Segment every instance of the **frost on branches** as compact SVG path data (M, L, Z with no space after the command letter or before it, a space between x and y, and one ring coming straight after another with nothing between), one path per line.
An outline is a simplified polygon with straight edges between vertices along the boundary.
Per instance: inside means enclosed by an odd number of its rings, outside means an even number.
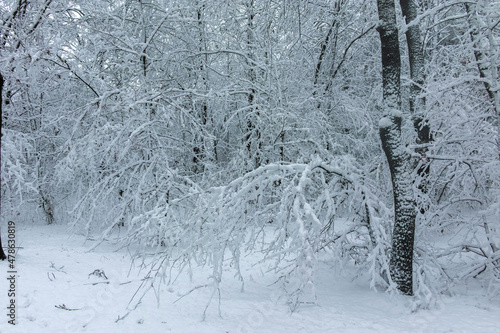
M414 309L432 306L440 295L478 284L494 298L500 291L500 132L499 81L500 1L398 1L348 1L180 1L155 0L122 2L41 0L15 1L0 5L0 72L4 80L2 95L2 217L15 216L21 222L68 223L89 238L119 242L147 267L144 292L162 281L173 283L181 272L190 272L200 265L212 268L208 283L201 287L212 288L214 300L220 295L223 272L232 271L245 287L246 254L252 253L282 287L292 310L304 303L315 303L315 273L324 261L334 270L345 268L354 275L369 275L371 287L395 293L403 279ZM401 222L415 220L414 249L401 249ZM398 276L397 252L404 252L405 273Z
M388 286L388 210L370 189L369 182L350 157L341 157L327 163L317 158L307 164L280 163L263 166L236 179L224 186L201 189L180 179L171 181L185 182L184 188L178 188L168 201L163 196L156 207L133 218L125 224L126 234L119 239L137 248L138 255L153 255L150 268L152 276L172 282L175 278L171 273L189 269L194 265L209 265L212 269L213 287L217 288L223 276L225 262L229 260L244 288L246 278L240 270L240 258L247 253L260 253L262 262L278 274L277 278L286 292L290 306L293 310L301 303L315 302L314 279L318 258L325 254L334 254L340 266L352 260L362 267L366 267L372 276L373 286L378 285ZM104 234L108 239L115 225L113 220Z

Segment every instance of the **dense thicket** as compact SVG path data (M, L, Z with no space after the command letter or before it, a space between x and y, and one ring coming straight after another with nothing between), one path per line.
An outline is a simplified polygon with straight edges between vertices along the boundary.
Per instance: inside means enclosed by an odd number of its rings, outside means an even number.
M314 296L314 274L318 260L326 256L340 267L354 265L371 278L371 286L415 295L415 306L429 306L439 294L475 278L497 295L500 287L500 47L500 1L403 1L381 0L377 1L337 0L286 1L262 0L144 0L106 1L13 0L1 2L0 71L5 81L2 94L2 221L13 216L18 220L43 219L48 223L69 223L89 236L133 244L139 256L154 254L150 276L166 275L167 267L191 267L195 264L213 266L212 285L217 290L227 257L243 282L246 278L238 267L243 253L259 252L286 287L292 308ZM413 214L414 248L409 251L410 279L399 276L398 247L391 234L408 231L398 221L399 210ZM399 72L387 72L383 38L391 38L401 57ZM395 170L390 158L397 155L404 171ZM393 23L383 10L394 5Z

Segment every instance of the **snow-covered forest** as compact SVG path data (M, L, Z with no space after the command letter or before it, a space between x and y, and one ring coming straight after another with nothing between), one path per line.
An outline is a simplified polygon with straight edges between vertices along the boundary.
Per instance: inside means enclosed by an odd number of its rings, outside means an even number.
M163 290L180 278L203 273L204 282L182 295L181 300L195 297L199 288L211 294L197 315L205 317L208 310L223 308L224 280L236 281L242 292L255 277L242 267L254 267L267 278L278 301L292 312L319 304L318 281L338 273L373 292L405 299L407 311L431 311L442 299L474 289L491 302L500 300L500 0L83 0L2 0L0 4L1 172L1 227L3 245L6 250L8 221L27 232L69 225L68 234L86 241L89 254L102 248L126 249L130 265L140 264L141 283L136 286L134 310L149 293L161 300Z

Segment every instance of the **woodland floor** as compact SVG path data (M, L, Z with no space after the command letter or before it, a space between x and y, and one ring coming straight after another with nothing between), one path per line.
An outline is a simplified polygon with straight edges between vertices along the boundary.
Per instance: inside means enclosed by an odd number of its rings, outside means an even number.
M129 303L140 284L145 272L130 264L129 256L124 248L116 252L111 244L104 244L89 252L88 248L95 244L79 235L68 236L67 228L61 225L39 226L16 226L16 245L20 247L16 257L17 281L16 309L17 325L8 325L6 313L8 282L5 277L0 279L1 309L0 332L52 332L120 332L179 332L183 333L290 332L385 332L500 332L500 300L487 298L481 286L469 286L453 296L443 296L431 310L409 311L408 299L371 290L363 279L354 280L331 271L324 263L318 274L316 283L318 299L317 305L305 305L290 313L276 286L272 284L276 277L271 273L264 274L261 266L249 266L243 270L246 276L245 291L241 293L241 285L229 268L222 286L220 316L217 295L206 311L206 319L202 320L203 312L212 293L212 288L198 288L185 297L180 297L197 286L211 284L207 279L209 268L194 269L191 280L186 274L181 274L174 284L161 284L159 290L159 302L153 290L146 294L134 311L135 302ZM108 279L90 274L96 270L102 270ZM0 267L6 277L8 261L2 261Z

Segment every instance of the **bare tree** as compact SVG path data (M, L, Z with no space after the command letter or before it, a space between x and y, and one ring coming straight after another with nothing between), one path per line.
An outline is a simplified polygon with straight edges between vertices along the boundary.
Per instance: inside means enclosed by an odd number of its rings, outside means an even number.
M390 266L391 277L401 292L407 295L413 295L413 251L416 211L411 178L412 170L411 160L402 138L402 128L403 114L401 110L401 92L400 81L401 63L395 5L394 0L378 0L377 3L380 22L378 29L381 41L383 86L384 116L379 123L382 146L388 161L392 180L394 203L394 225Z

